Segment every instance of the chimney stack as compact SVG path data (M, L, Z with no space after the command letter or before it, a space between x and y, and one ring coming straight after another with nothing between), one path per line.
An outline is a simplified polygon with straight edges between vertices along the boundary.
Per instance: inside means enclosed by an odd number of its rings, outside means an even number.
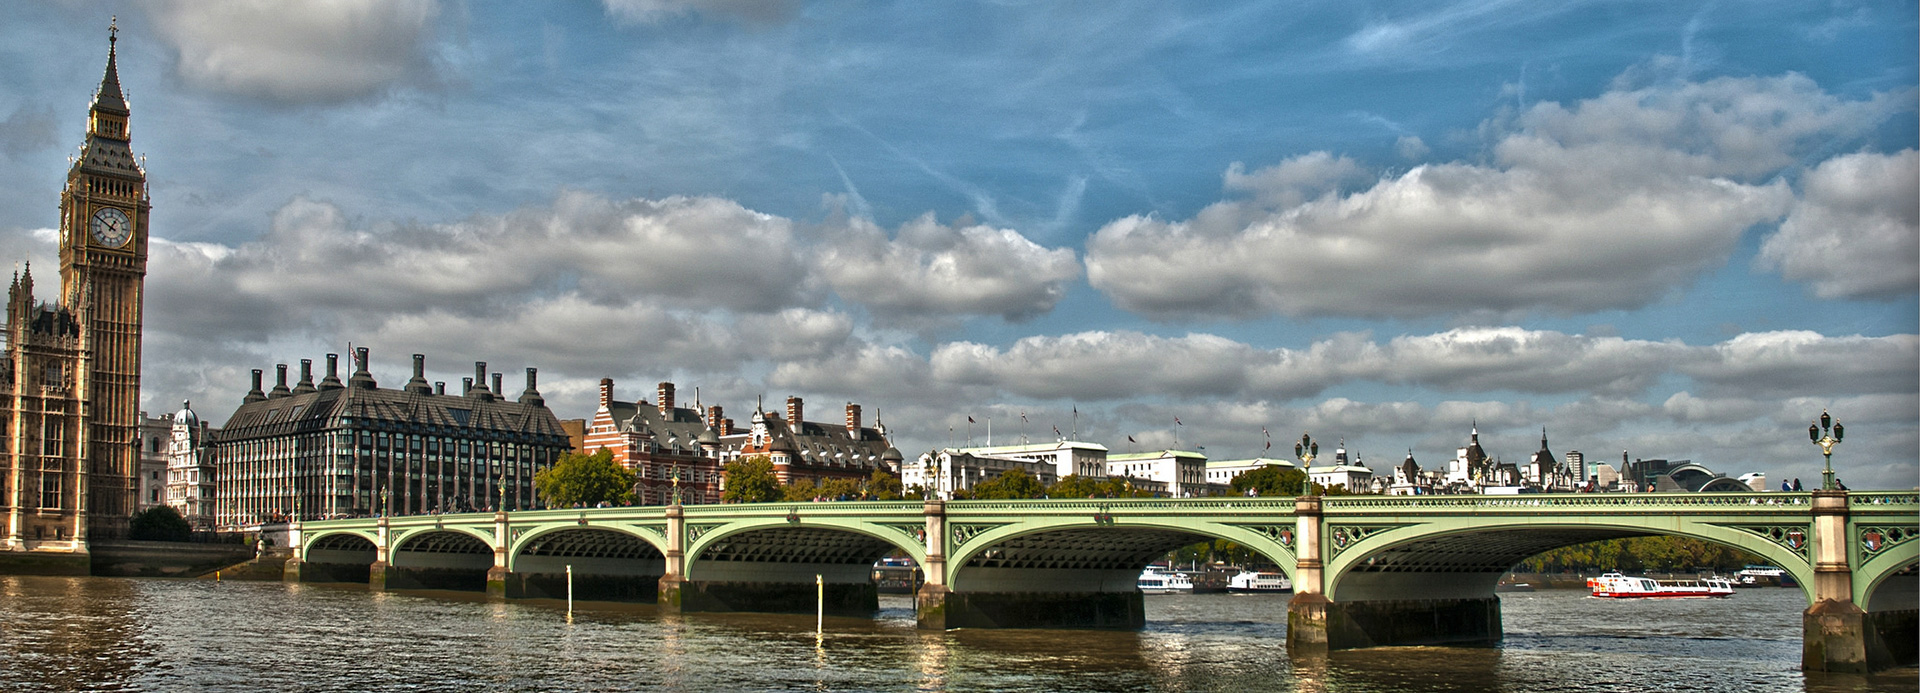
M492 373L492 394L498 398L503 398L503 373L499 372Z
M473 385L482 388L486 387L487 373L486 362L482 361L475 361L475 375L472 381ZM471 394L471 387L468 387L469 392L462 394Z
M599 406L602 408L610 408L613 398L613 393L614 381L610 378L604 378L600 380L599 393Z
M276 364L276 384L268 394L268 398L278 398L288 396L290 393L287 384L287 372L288 366L285 364Z
M327 364L327 373L319 385L319 389L325 390L338 389L344 386L343 385L337 374L338 368L338 355L330 353L326 356Z
M860 405L849 402L846 406L846 424L850 433L857 435L862 427L862 409Z
M789 426L798 426L803 420L803 402L802 398L795 396L791 396L786 400L787 408L787 417Z
M537 389L537 368L529 366L526 370L526 388L518 399L518 403L544 407L544 399Z
M445 395L445 381L435 381L433 388L435 395Z
M462 380L462 391L470 394L473 389L473 379L470 377L464 377Z
M735 422L730 418L722 418L719 423L720 435L725 436L733 435Z
M722 407L718 405L707 407L706 416L706 426L717 429L720 425L722 420Z
M263 369L252 369L251 374L251 389L243 398L243 403L250 403L263 400L266 398L262 390L262 385Z
M355 347L354 354L357 369L350 379L350 385L361 388L370 389L377 387L377 383L368 371L369 349L365 347Z
M671 382L660 382L657 387L657 405L663 417L668 416L675 405L675 385Z
M424 378L424 354L412 354L413 366L412 376L404 388L408 392L425 395L431 393L432 389Z
M312 378L312 359L301 359L300 379L293 391L294 394L302 394L316 391Z

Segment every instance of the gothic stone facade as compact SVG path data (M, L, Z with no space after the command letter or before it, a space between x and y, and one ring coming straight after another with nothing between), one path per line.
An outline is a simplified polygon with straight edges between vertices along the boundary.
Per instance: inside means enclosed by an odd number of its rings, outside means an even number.
M119 83L112 34L104 77L90 107L85 142L68 173L60 200L59 249L60 290L56 301L37 302L30 268L20 273L9 288L4 353L0 357L0 480L0 551L85 552L88 538L124 538L136 501L135 456L137 443L143 285L148 249L150 207L145 172L130 148L129 109Z

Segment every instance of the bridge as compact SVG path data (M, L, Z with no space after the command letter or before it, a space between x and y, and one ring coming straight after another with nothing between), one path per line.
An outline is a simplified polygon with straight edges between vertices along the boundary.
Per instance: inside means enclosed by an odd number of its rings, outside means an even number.
M1790 573L1807 597L1802 665L1809 670L1871 671L1914 662L1920 603L1920 493L1819 491L1806 493L1601 494L783 503L630 507L382 517L296 523L285 575L289 581L364 581L377 589L466 589L508 598L565 596L569 570L580 598L655 602L667 612L813 612L816 574L824 581L827 611L870 616L879 606L869 567L884 555L905 554L922 567L926 578L915 599L921 628L1137 628L1144 625L1144 606L1134 580L1147 563L1179 547L1222 538L1268 557L1294 580L1286 646L1295 658L1351 648L1415 644L1490 645L1503 637L1495 582L1520 560L1551 549L1604 539L1654 535L1692 537L1749 551Z

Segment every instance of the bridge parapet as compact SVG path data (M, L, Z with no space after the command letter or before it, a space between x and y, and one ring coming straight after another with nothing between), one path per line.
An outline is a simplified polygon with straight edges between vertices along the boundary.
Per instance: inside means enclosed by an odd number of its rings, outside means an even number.
M1327 514L1363 514L1385 509L1413 509L1425 514L1495 511L1534 512L1566 509L1587 512L1597 509L1619 509L1632 512L1668 511L1679 512L1721 512L1738 507L1742 509L1777 508L1785 512L1805 512L1811 505L1811 493L1768 492L1764 493L1713 493L1707 494L1643 493L1526 494L1506 496L1466 495L1431 496L1332 496L1322 499Z

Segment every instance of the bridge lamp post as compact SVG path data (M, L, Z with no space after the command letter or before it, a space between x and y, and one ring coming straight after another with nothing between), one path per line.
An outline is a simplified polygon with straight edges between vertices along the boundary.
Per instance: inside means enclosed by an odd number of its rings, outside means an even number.
M1311 438L1310 434L1303 433L1301 440L1296 443L1294 449L1296 458L1302 463L1302 471L1306 472L1310 469L1312 462L1317 456L1318 450L1318 443ZM1313 495L1313 483L1309 474L1308 482L1305 488L1305 495Z
M1825 461L1822 490L1834 490L1838 488L1831 465L1831 457L1834 446L1842 442L1844 435L1844 426L1833 420L1829 413L1823 409L1823 413L1809 428L1810 441L1821 447Z

